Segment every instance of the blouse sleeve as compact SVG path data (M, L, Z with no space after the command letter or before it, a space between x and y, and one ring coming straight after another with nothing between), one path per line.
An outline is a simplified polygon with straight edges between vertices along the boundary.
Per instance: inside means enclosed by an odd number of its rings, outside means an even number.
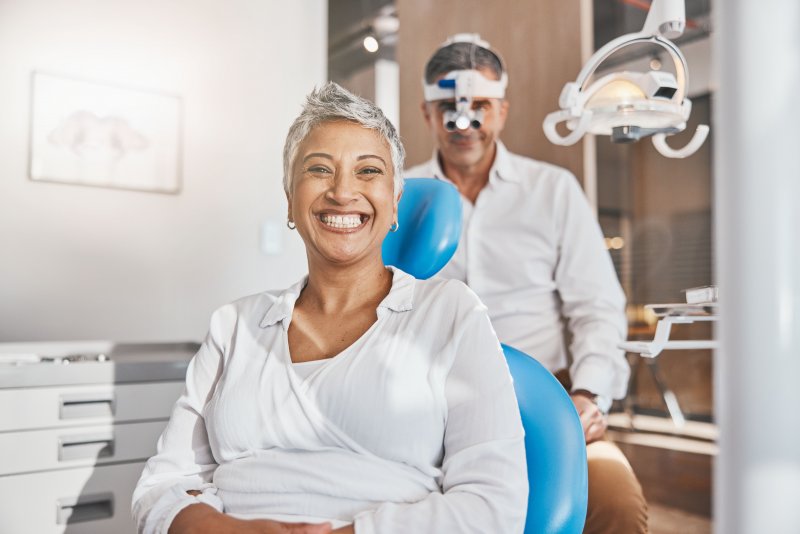
M465 316L455 337L455 358L446 380L445 391L448 409L444 441L444 455L442 467L442 493L433 493L417 503L385 503L374 510L357 515L354 522L356 534L388 534L438 532L478 533L499 532L510 534L523 532L526 516L528 489L523 429L509 371L500 346L483 304L476 303Z
M175 404L169 421L157 444L157 454L148 460L133 495L132 511L139 532L147 534L166 534L173 519L185 507L202 501L223 512L222 502L216 495L216 489L211 481L217 465L211 450L203 416L203 409L212 396L223 367L223 349L221 343L222 310L218 310L212 317L209 332L203 344L188 366L184 392ZM198 490L203 492L196 497L187 494L186 490Z

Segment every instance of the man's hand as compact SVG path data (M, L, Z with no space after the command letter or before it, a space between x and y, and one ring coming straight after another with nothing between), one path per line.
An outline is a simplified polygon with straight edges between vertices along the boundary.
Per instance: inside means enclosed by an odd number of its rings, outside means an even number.
M587 445L602 438L607 428L607 422L605 417L593 401L591 392L577 391L570 395L579 415L583 429L586 442Z

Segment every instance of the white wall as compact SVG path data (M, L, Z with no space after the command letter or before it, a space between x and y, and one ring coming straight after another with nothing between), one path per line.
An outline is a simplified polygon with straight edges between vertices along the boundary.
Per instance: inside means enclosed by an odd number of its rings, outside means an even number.
M399 107L400 103L399 88L399 65L396 61L384 59L380 59L375 62L374 68L375 72L375 102L382 110L387 117L399 131Z
M800 109L797 105L797 88L800 84L800 35L797 30L800 13L798 0L728 0L723 7L714 7L714 66L719 88L715 116L716 261L720 292L720 347L715 360L715 410L720 429L719 450L714 473L715 534L795 534L800 532L800 431L797 408L797 380L800 375L800 212L797 205L800 194Z
M306 272L304 249L297 235L283 230L283 254L270 257L259 251L259 228L265 220L285 221L286 206L281 184L281 153L284 136L305 94L326 77L327 1L207 0L0 0L0 341L98 339L137 341L199 339L204 335L210 313L216 307L242 295L288 285ZM28 180L30 81L34 69L178 94L183 97L183 189L178 196L38 182Z

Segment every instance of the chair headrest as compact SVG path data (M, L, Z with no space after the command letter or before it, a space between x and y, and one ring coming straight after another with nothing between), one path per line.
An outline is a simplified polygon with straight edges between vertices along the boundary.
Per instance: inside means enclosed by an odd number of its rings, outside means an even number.
M405 180L405 186L399 205L398 221L399 229L395 232L390 232L384 241L382 251L384 264L395 266L419 279L427 279L434 275L451 259L457 247L461 231L462 217L461 199L457 189L452 184L431 178L411 178Z

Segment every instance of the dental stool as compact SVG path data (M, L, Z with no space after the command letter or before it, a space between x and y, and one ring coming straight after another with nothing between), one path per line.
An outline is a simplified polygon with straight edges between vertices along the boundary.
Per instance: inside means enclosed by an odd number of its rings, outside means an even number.
M530 489L525 534L578 534L582 532L587 509L588 479L585 442L581 423L570 397L553 375L531 357L507 345L502 346L513 380L525 434L525 446ZM455 187L443 181L425 178L405 179L405 187L398 209L399 230L386 236L382 250L384 262L422 279L430 278L448 262L456 250L460 234L462 217L460 195Z

